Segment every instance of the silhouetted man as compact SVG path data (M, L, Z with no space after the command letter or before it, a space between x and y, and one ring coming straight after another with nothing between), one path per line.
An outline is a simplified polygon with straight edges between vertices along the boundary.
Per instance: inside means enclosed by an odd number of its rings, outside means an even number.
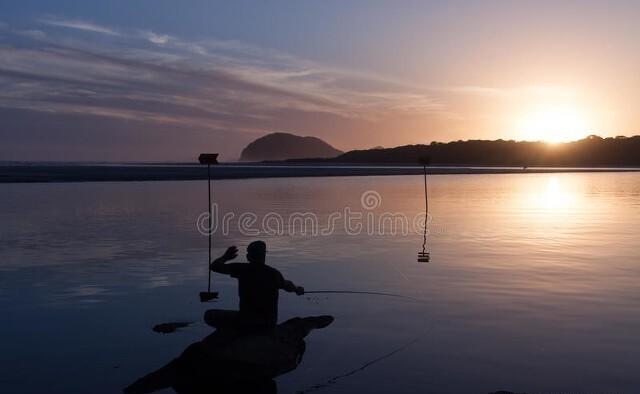
M278 317L278 297L280 289L300 295L304 294L304 288L297 286L292 282L284 279L283 275L276 269L265 264L266 250L266 244L262 241L256 241L248 244L246 257L249 263L226 263L237 257L238 249L234 246L229 247L224 255L213 261L210 266L211 270L218 273L226 274L238 279L240 304L239 312L232 311L210 310L205 313L205 320L209 325L219 328L226 326L231 326L242 331L259 332L268 332L276 326Z

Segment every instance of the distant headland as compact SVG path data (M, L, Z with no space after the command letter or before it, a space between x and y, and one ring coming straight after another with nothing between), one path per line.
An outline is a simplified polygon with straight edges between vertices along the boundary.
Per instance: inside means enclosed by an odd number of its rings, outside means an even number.
M428 145L408 145L383 149L353 150L333 158L321 160L325 163L364 164L414 164L424 157L429 157L432 165L451 166L496 166L519 167L619 167L640 166L640 136L626 137L622 136L607 138L592 135L578 141L558 143L504 140L481 140L455 141L446 143L434 142ZM312 160L293 160L297 162L311 161L318 162L317 158Z

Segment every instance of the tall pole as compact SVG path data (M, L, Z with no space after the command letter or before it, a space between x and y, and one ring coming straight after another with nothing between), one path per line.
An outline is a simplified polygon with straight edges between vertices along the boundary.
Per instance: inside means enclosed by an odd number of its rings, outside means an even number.
M428 214L428 203L427 184L427 176L426 165L427 164L423 165L424 173L424 182L425 202L425 229L426 227L426 217Z
M218 164L217 158L218 154L216 153L201 153L198 158L199 163L203 165L207 164L208 208L208 212L209 216L208 221L208 260L207 264L208 278L208 291L199 293L201 303L202 302L208 302L218 297L218 292L211 292L211 277L212 277L210 264L211 264L212 251L213 221L213 216L211 200L211 165Z
M423 165L424 175L424 184L425 206L425 217L423 234L423 238L422 253L425 254L426 252L426 238L427 234L428 212L428 204L427 183L427 177L426 164Z
M211 271L210 267L211 261L212 237L212 218L211 195L211 188L210 167L209 163L207 167L208 169L208 208L209 212L208 223L208 256L207 268L208 272L208 292L212 291L211 290Z

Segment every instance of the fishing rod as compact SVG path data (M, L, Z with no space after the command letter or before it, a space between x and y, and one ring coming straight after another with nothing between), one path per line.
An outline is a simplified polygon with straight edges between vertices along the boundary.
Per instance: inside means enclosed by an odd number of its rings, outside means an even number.
M409 296L391 293L382 292L364 291L339 290L321 290L307 291L305 290L304 294L351 294L368 295L372 295L392 297L407 299L422 302L422 300Z

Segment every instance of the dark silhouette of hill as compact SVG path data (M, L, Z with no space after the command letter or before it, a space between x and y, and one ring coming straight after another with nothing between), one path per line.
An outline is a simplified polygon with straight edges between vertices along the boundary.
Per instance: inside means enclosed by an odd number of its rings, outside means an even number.
M383 163L414 164L419 162L420 158L429 157L432 165L514 166L568 166L640 166L640 136L607 138L592 135L584 139L572 142L553 144L541 142L494 140L478 140L458 141L446 143L434 142L428 145L409 145L384 149L353 150L326 161L344 163Z
M311 158L332 158L344 153L336 149L321 139L314 137L303 137L287 133L276 132L278 133L272 133L257 139L247 145L241 154L240 161L266 161Z

